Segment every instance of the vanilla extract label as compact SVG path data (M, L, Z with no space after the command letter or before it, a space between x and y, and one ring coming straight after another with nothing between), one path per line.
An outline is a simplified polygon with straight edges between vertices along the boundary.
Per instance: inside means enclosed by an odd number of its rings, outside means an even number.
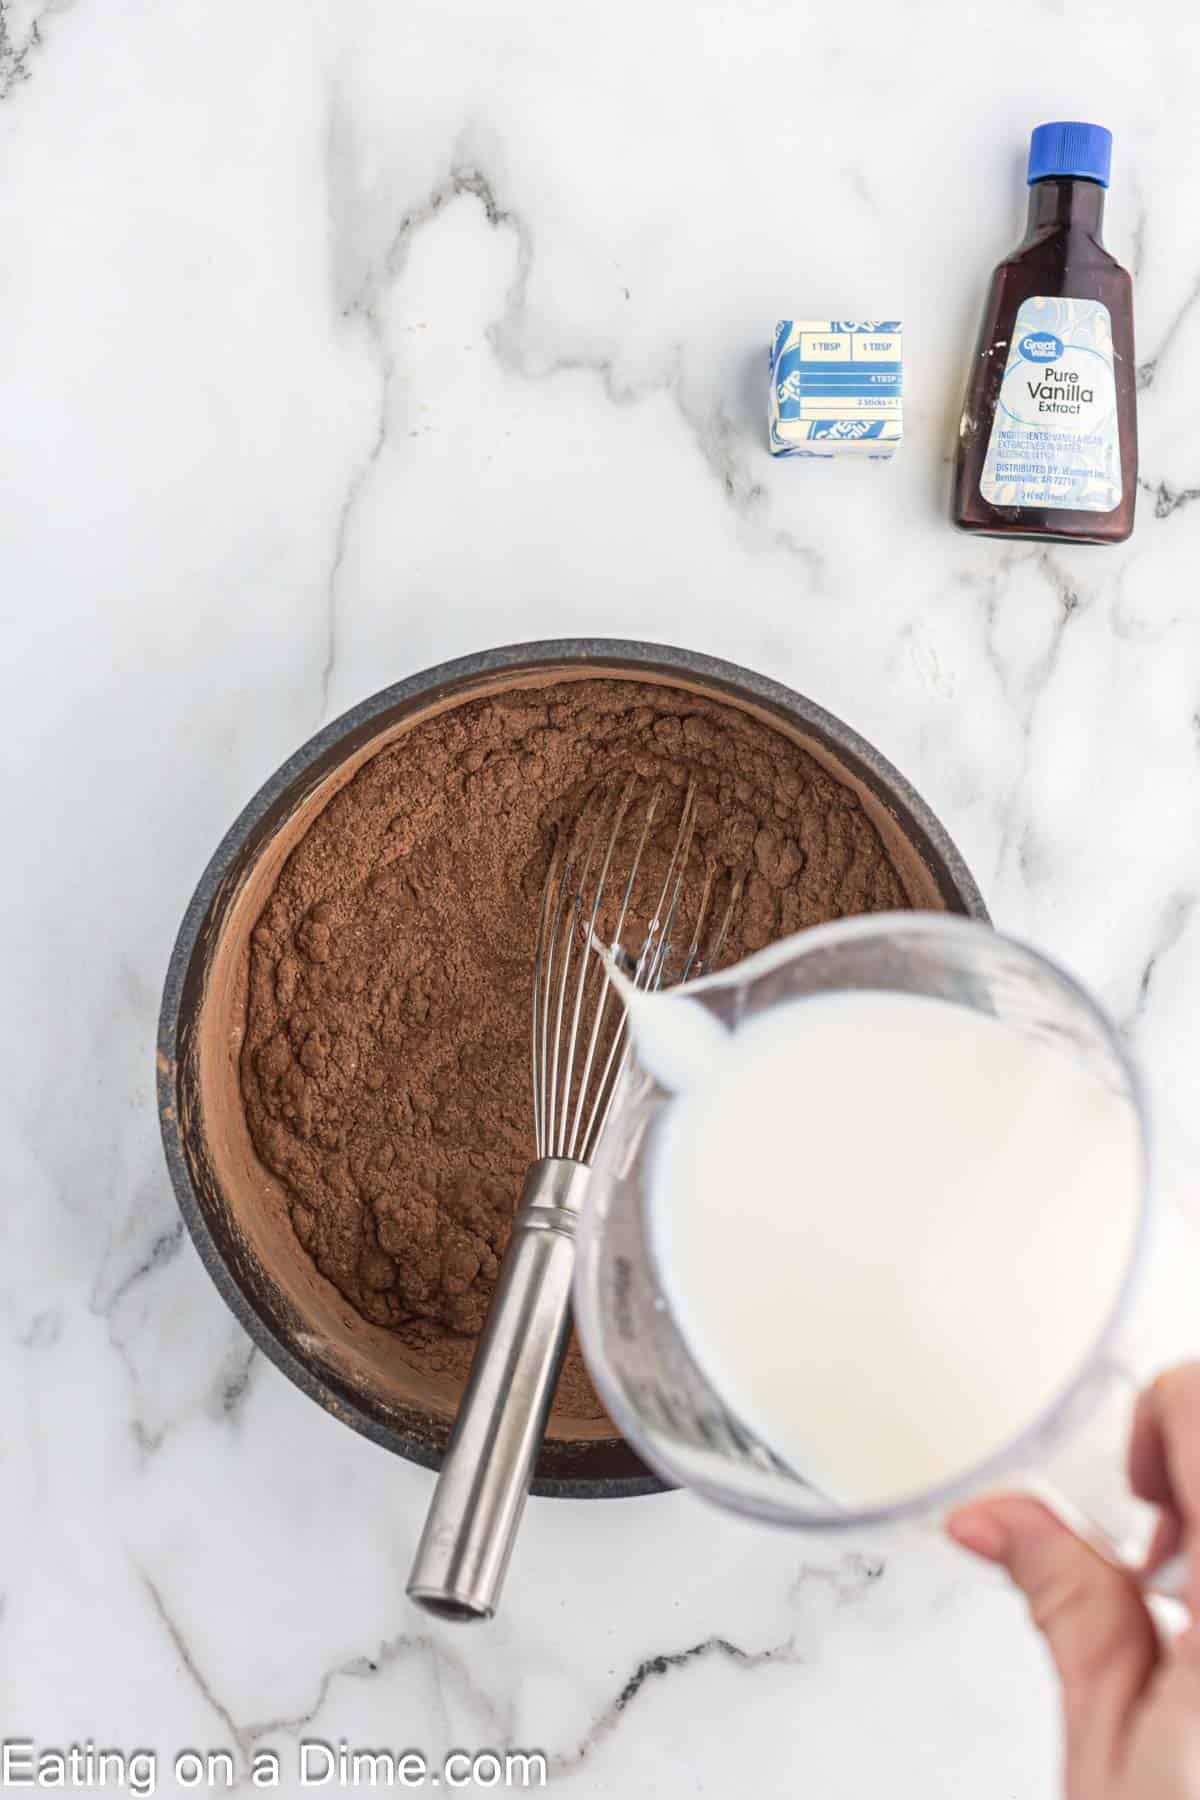
M1065 297L1031 296L1020 306L1007 355L980 485L981 497L995 507L1033 506L1111 512L1122 500L1122 482L1110 314L1102 302Z
M1091 406L1095 399L1095 388L1082 385L1076 371L1048 369L1044 380L1037 382L1031 381L1026 384L1031 399L1037 403L1039 412L1065 413L1079 415L1085 406Z

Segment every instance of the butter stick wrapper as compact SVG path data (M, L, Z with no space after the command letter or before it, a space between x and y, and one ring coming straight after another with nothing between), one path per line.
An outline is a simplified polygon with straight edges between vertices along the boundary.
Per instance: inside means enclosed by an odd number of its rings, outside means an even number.
M854 457L889 461L902 438L902 327L900 321L784 320L777 323L770 361L769 444L772 455L817 458Z

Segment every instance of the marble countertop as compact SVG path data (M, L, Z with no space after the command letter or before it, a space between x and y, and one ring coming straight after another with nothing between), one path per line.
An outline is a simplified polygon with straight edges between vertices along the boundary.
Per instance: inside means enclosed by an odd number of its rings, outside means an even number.
M749 664L807 693L871 737L915 782L958 839L998 921L1064 958L1125 1021L1150 1076L1167 1194L1186 1209L1200 1141L1194 1098L1200 989L1200 458L1193 415L1200 374L1200 23L1186 8L1021 0L976 20L951 0L850 9L435 0L167 8L141 0L0 0L0 565L6 734L0 1306L0 1650L6 1737L156 1747L165 1765L184 1748L279 1749L288 1793L301 1737L426 1751L518 1745L546 1751L554 1787L579 1796L794 1793L815 1800L1049 1800L1058 1733L1049 1670L1017 1604L996 1580L932 1537L811 1542L722 1519L686 1497L531 1505L499 1622L474 1632L428 1624L401 1592L430 1479L327 1418L249 1347L184 1238L158 1145L151 1066L158 995L177 921L204 862L241 803L297 744L361 696L441 658L512 640L593 633L673 642ZM966 541L947 525L948 466L966 361L989 268L1019 235L1028 127L1064 114L1107 121L1117 138L1108 241L1136 275L1143 475L1136 535L1119 550ZM765 350L779 314L904 317L907 442L891 467L772 463L764 446Z

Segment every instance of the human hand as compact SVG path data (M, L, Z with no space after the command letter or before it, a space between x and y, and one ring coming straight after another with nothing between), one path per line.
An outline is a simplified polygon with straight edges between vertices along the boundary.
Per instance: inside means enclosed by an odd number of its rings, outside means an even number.
M1175 1368L1159 1378L1139 1399L1131 1436L1127 1471L1134 1492L1161 1510L1147 1568L1154 1569L1181 1548L1190 1555L1185 1602L1191 1617L1185 1632L1169 1641L1161 1641L1135 1576L1110 1565L1034 1498L1017 1494L991 1497L962 1506L947 1519L947 1530L957 1543L1005 1569L1028 1600L1033 1620L1046 1639L1060 1679L1064 1723L1066 1800L1200 1800L1200 1361Z

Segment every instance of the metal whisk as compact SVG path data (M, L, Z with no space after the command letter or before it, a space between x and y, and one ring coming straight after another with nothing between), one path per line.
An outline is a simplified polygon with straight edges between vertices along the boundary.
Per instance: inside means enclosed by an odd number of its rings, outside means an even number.
M528 1169L509 1244L421 1537L407 1589L412 1600L445 1619L487 1619L495 1610L568 1342L575 1231L594 1156L630 1052L625 1016L595 945L604 942L621 957L636 986L653 989L689 979L717 962L742 892L734 881L718 918L714 903L717 873L708 867L694 919L679 917L697 821L697 786L688 784L663 879L647 892L644 868L655 827L675 792L661 782L650 788L633 776L592 796L546 876L535 948L531 1037L536 1160ZM650 910L635 958L623 953L623 933Z

